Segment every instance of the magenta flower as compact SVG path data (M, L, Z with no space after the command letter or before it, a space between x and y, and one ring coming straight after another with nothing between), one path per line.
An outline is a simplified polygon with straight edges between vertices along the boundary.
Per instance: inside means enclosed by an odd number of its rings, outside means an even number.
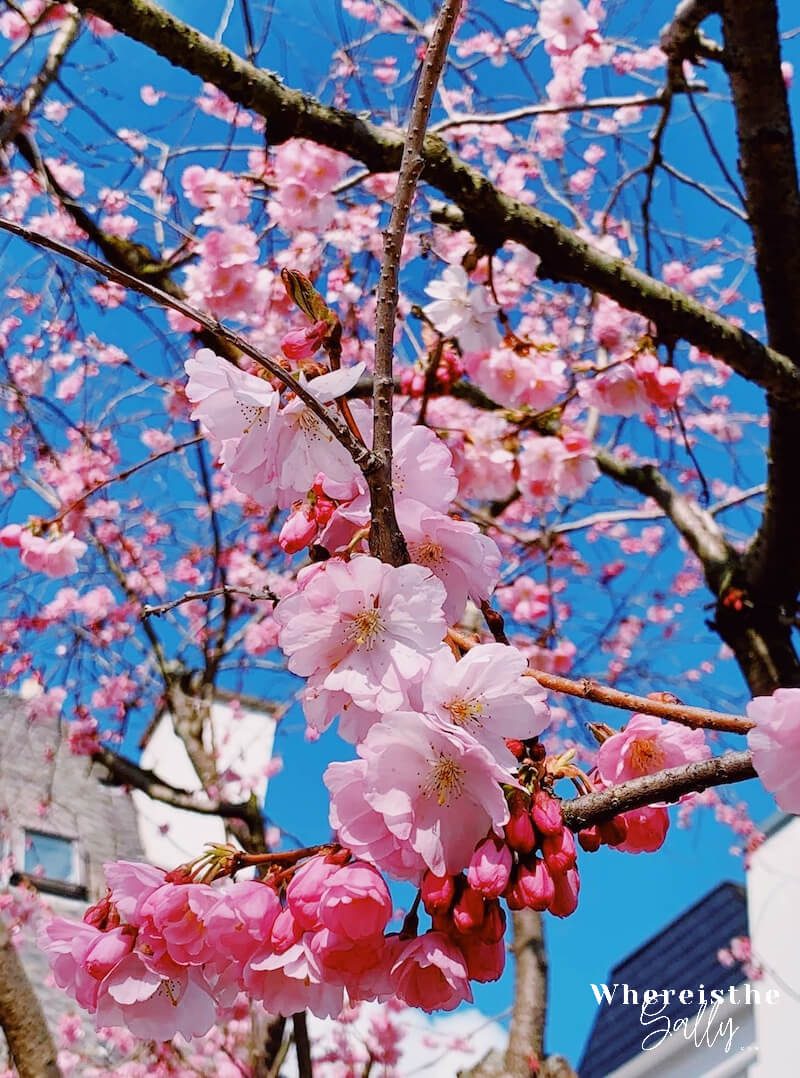
M510 849L504 842L499 842L491 837L480 844L474 852L470 861L467 876L469 886L487 898L496 898L504 892L509 881L513 862Z
M430 931L407 942L401 951L392 968L391 974L395 982L397 995L409 1006L418 1007L428 1013L438 1010L452 1010L465 1001L472 1002L472 997L466 965L463 956L443 932Z
M408 689L422 677L445 634L446 624L442 608L445 597L443 585L427 570L413 564L394 568L372 557L359 555L348 563L332 559L298 592L279 603L274 616L281 628L278 640L293 673L307 677L318 675L317 683L326 690L347 692L359 705L385 710L404 706Z
M623 730L609 737L599 748L597 758L597 770L604 783L615 784L675 766L708 759L711 754L703 730L695 730L654 717L635 714Z
M788 813L800 814L800 688L779 688L770 697L756 697L747 706L747 716L757 724L748 734L748 745L752 753L753 765L766 789L772 793L781 809Z
M333 933L353 941L359 941L383 932L392 914L392 902L387 885L378 871L369 864L354 862L341 867L325 881L319 905L319 914L322 924Z

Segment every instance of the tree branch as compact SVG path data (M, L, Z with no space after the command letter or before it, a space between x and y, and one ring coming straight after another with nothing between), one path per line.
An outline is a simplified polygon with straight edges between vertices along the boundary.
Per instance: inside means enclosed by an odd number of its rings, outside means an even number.
M276 362L259 351L244 337L228 328L210 316L148 282L103 262L82 251L36 231L0 217L0 230L8 232L34 245L65 257L97 273L102 276L151 299L163 307L175 310L235 347L293 391L307 406L349 452L354 462L367 477L376 465L374 457L346 426L338 421L335 415L318 401L299 381L293 378Z
M424 165L422 147L436 89L445 61L448 46L461 6L461 0L444 0L425 53L412 106L388 228L384 234L382 259L377 291L376 314L375 368L373 394L373 454L381 463L368 478L371 500L370 551L393 566L408 562L408 550L396 519L392 482L392 440L394 331L398 298L399 271L403 242L418 181Z
M652 464L635 465L620 461L607 452L602 451L597 454L597 463L602 472L614 480L651 498L659 505L701 562L709 586L714 594L718 595L731 575L732 568L738 561L738 554L725 538L719 526L709 512L672 486Z
M747 208L755 246L755 262L763 300L768 341L800 367L800 202L795 147L786 89L782 75L777 3L773 0L759 0L743 5L733 0L726 0L721 4L726 58L736 113L740 171L744 181ZM770 692L778 685L800 684L800 666L790 638L800 583L800 515L796 510L797 462L800 457L800 417L796 406L771 399L767 494L761 526L745 558L743 584L752 607L748 624L718 618L723 636L742 634L745 625L771 653L773 670L759 673L758 692ZM760 664L748 642L740 639L737 650L756 672Z
M57 1052L43 1010L4 923L0 920L0 1025L4 1031L10 1054L20 1078L60 1078L61 1071L57 1064Z
M554 218L498 191L482 174L459 159L438 135L428 134L422 146L425 179L458 206L459 220L488 251L512 239L540 255L539 276L582 285L608 296L653 322L662 333L686 340L729 363L734 370L784 401L800 401L800 375L789 359L688 296L644 274L620 258L610 256L580 238ZM397 171L402 155L403 137L373 125L351 112L321 105L316 99L283 85L275 75L256 68L148 0L77 0L77 8L96 13L121 31L152 48L170 62L218 86L230 99L267 119L271 145L277 145L292 137L305 138L348 154L375 172Z
M3 114L0 123L0 147L15 139L27 122L49 87L56 78L68 51L79 35L81 22L80 15L74 14L67 17L55 33L49 47L41 69L25 90L17 104L7 109Z
M164 781L152 770L143 768L105 746L101 747L92 754L92 759L103 766L115 782L144 792L152 799L177 809L228 819L252 820L253 815L251 801L237 803L205 797L199 801L197 791L189 791L174 786Z
M686 705L676 700L666 700L639 696L596 683L587 677L579 681L530 668L526 673L546 689L612 707L662 718L696 729L710 729L720 732L746 735L755 723L742 717Z
M675 802L685 794L702 791L710 787L729 784L757 777L749 751L729 753L703 761L672 768L626 782L612 788L591 793L561 803L564 822L572 831L578 831L624 812L658 802Z

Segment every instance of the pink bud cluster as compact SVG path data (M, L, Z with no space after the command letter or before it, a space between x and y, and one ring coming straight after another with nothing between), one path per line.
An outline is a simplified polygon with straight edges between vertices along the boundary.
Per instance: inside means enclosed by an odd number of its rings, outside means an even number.
M49 956L55 982L95 1017L97 1027L125 1026L136 1036L166 1041L178 1033L188 1038L205 1034L216 1021L225 1019L242 991L272 1014L290 1015L304 1008L321 1017L337 1016L348 1002L395 999L427 1011L450 1010L472 997L469 980L494 980L503 972L505 917L496 899L488 901L467 886L452 917L437 912L432 929L417 936L414 916L408 918L402 933L385 934L393 911L388 887L377 869L342 852L311 856L297 868L274 869L267 879L213 885L193 881L184 869L168 874L149 865L124 862L107 865L108 896L87 911L81 924L56 917L45 926L39 943Z
M451 348L443 348L432 377L427 374L423 365L417 364L412 367L402 369L400 376L400 387L402 393L412 398L418 398L423 397L427 383L431 391L438 393L446 392L464 373L464 366L459 357Z
M286 554L295 554L313 542L321 530L327 526L335 509L335 503L326 496L323 487L325 477L321 474L316 477L314 484L303 502L294 503L292 509L279 534L278 543Z
M510 818L505 828L505 843L514 855L514 864L506 887L503 892L510 909L515 910L527 908L542 911L547 910L559 917L570 916L577 907L580 886L575 843L572 834L564 824L558 801L542 788L531 797L520 791L513 792L510 799Z

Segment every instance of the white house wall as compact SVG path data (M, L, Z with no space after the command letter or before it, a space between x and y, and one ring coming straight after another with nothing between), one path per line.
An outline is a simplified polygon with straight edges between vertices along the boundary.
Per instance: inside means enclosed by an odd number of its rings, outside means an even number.
M271 759L275 728L274 720L263 712L241 708L232 709L227 703L215 703L212 708L210 730L207 730L206 748L214 752L221 779L221 797L233 801L246 800L252 791L262 804L266 793L268 766ZM199 855L207 842L225 842L224 826L219 818L173 808L152 800L142 792L134 791L133 796L139 820L139 832L146 859L162 868L172 868ZM188 790L200 790L201 786L182 741L173 730L171 718L165 714L154 728L142 753L141 764L174 786Z

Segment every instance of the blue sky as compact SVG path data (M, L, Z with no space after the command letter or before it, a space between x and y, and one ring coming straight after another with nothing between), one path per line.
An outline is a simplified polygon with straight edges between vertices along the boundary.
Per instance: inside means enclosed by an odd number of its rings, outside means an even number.
M563 922L547 917L551 983L547 1045L577 1061L596 1007L589 985L604 979L611 967L722 879L743 878L742 860L731 856L732 835L701 812L688 832L672 826L664 852L657 856L628 856L605 850L581 857L582 899L577 913ZM324 831L327 799L320 777L330 759L348 759L353 751L330 733L314 745L304 742L302 717L294 710L280 726L276 747L285 759L285 770L271 784L268 806L269 817L307 842L317 840ZM289 84L318 91L323 81L332 42L338 39L340 27L330 0L292 0L289 17L276 15L261 63L282 73ZM134 88L110 86L96 105L113 126L146 126L164 120L164 135L174 137L169 118L176 110L165 104L157 114L138 103ZM187 79L140 47L115 41L112 48L134 70L147 67L146 81L185 100L198 89L196 81ZM667 153L678 166L694 164L704 151L696 130L681 111L667 143ZM212 33L226 5L220 0L209 0L200 6L191 0L170 0L170 10ZM712 237L722 227L721 218L700 199L685 199L684 232ZM705 691L725 701L725 708L743 707L746 696L739 674L729 663ZM511 1003L508 977L496 985L478 986L476 1002L487 1015L502 1013ZM243 686L249 692L280 698L296 687L286 678L255 671ZM732 159L732 131L726 107L709 101L704 110L724 153ZM520 92L519 74L507 69L488 69L486 87L501 97ZM715 651L719 643L711 636L699 647L674 648L670 658L677 678L682 669L696 665L701 649ZM772 811L772 801L752 782L734 792L751 800L756 817L763 819ZM659 0L642 7L647 29L654 31L669 19L674 5ZM112 324L122 346L135 325L117 317ZM235 10L226 40L236 46L242 39ZM736 391L742 406L756 407L756 395L741 387ZM185 136L206 137L211 129L201 118ZM666 208L671 198L668 186L661 185L654 209ZM761 450L752 446L747 467L757 477ZM618 715L592 708L592 717L618 724ZM622 4L618 24L624 30L626 11L641 11L640 5ZM534 73L541 84L548 77L540 65ZM423 14L430 7L418 2L408 5ZM719 180L710 164L706 178L715 183ZM107 325L99 318L106 339L112 339ZM355 24L345 16L345 23L355 37ZM702 633L702 618L696 614L698 633Z

